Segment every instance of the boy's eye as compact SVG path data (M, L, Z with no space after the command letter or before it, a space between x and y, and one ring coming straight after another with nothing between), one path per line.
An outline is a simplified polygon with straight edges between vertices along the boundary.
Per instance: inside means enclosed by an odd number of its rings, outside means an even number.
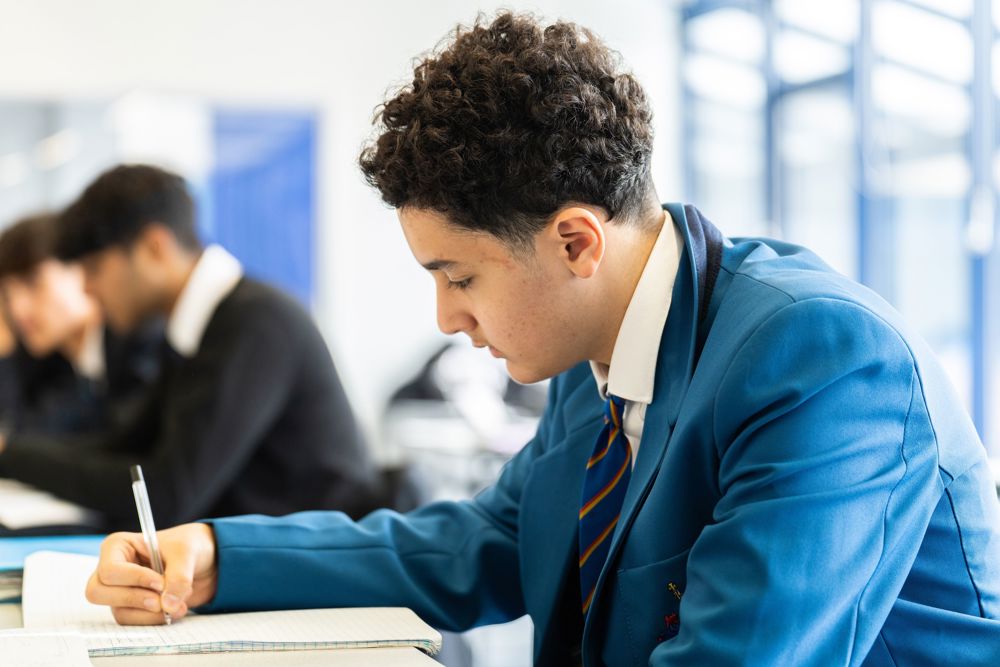
M463 290L468 288L471 282L472 278L468 278L461 280L449 280L447 284L448 288L452 289L456 289Z

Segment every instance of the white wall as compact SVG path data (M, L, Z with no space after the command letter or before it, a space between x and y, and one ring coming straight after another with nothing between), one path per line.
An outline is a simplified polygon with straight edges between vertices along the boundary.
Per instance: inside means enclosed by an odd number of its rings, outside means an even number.
M408 80L413 58L432 47L460 22L469 23L480 9L491 13L499 6L532 11L546 18L566 18L590 27L622 53L653 99L658 133L653 169L663 198L678 198L680 183L677 26L676 11L664 0L547 0L517 5L475 4L458 0L414 2L383 0L347 4L324 0L174 0L163 2L126 0L0 0L0 97L48 99L111 99L137 88L200 96L214 102L253 106L312 107L321 117L316 314L365 423L371 428L388 392L418 366L422 355L437 339L432 282L410 257L393 214L363 182L355 165L359 148L371 132L371 115L387 91Z

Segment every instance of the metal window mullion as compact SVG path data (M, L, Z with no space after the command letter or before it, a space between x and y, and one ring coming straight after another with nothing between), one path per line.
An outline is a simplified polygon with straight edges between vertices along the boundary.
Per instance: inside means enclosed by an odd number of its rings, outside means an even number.
M992 167L996 146L993 111L995 95L992 82L992 53L995 31L992 24L992 9L990 0L976 0L971 25L974 51L973 118L970 136L970 160L972 165L973 183L967 202L969 232L975 231L972 226L985 222L972 217L983 213L978 208L986 205L990 224L995 227L997 202ZM994 242L994 248L970 248L970 291L971 411L974 423L984 441L990 442L992 434L988 432L987 408L989 392L996 389L989 386L989 373L995 351L988 330L990 325L988 303L1000 295L990 293L991 288L987 279L990 255L996 255ZM977 199L988 198L985 204Z

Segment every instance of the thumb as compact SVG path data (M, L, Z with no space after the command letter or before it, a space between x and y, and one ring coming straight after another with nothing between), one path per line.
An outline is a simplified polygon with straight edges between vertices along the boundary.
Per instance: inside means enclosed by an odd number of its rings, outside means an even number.
M194 553L190 545L181 541L171 544L162 544L161 552L164 562L164 591L162 597L162 605L165 612L173 614L180 612L185 602L192 592L196 560Z

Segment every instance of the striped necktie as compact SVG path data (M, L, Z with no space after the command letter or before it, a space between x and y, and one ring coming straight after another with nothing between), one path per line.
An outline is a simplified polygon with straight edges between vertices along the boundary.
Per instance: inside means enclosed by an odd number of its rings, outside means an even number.
M583 615L588 613L599 575L608 556L612 533L618 521L631 474L631 448L624 432L622 422L625 400L609 394L605 407L605 425L599 437L593 453L587 464L579 520L579 564Z

